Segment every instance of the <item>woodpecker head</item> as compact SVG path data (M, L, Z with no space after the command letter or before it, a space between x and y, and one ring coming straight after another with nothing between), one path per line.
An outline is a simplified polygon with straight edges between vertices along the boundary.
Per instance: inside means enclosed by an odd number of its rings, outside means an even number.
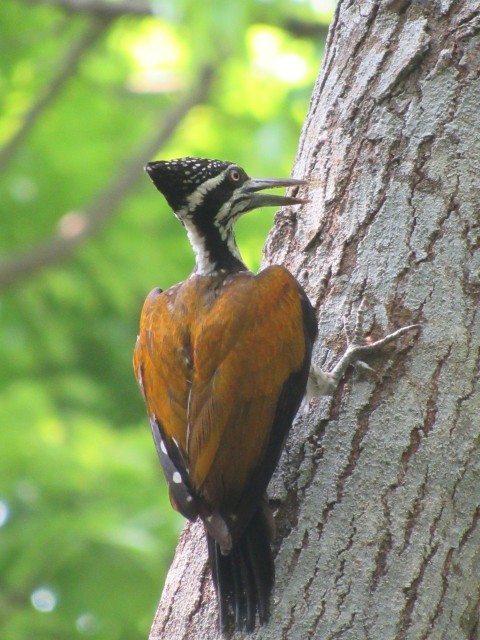
M229 226L245 212L264 206L278 206L304 203L305 200L294 197L258 193L259 191L270 188L302 185L305 181L293 179L251 179L241 167L231 162L188 157L169 161L148 162L145 168L157 189L162 193L177 216L182 220L188 219L200 223L202 218L208 218L218 226Z
M148 162L145 169L156 187L164 196L176 215L186 227L191 242L197 256L197 272L210 273L216 270L233 268L225 251L226 247L234 260L245 268L240 258L233 234L233 225L241 215L251 210L265 206L279 206L305 203L306 200L295 197L258 193L264 189L302 185L305 181L296 179L251 179L238 164L224 161L188 157L167 161Z

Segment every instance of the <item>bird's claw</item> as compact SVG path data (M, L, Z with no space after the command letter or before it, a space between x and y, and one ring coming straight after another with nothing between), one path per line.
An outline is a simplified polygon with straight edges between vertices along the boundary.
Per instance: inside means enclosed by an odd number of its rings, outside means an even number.
M344 317L344 329L347 339L347 347L340 360L331 372L324 372L312 366L309 383L310 389L310 396L321 395L332 395L340 382L349 366L353 366L358 373L366 372L375 374L375 370L363 361L363 357L377 352L410 331L420 328L421 324L414 324L403 327L378 340L366 344L364 336L364 323L365 299L362 299L356 313L355 324L352 331L348 324L348 319ZM313 391L316 387L317 392Z
M364 312L366 304L363 297L356 313L355 324L353 330L349 327L349 317L345 315L343 316L344 332L346 336L348 346L360 346L363 344L364 334Z
M357 378L358 376L359 378L362 373L372 374L376 374L376 373L375 369L368 365L368 364L361 360L355 360L351 363L356 372Z

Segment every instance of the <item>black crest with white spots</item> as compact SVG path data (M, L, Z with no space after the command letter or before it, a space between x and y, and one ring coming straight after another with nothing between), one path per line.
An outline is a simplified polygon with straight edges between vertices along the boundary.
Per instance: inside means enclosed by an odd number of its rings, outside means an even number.
M145 168L156 187L164 196L172 209L176 212L185 207L188 197L196 191L202 184L220 174L235 163L212 159L186 157L167 161L148 162Z

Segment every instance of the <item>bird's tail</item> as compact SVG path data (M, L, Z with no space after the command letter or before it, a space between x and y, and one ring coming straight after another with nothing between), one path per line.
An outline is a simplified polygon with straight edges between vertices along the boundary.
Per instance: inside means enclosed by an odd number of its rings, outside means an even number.
M262 504L256 512L240 538L233 546L228 555L222 554L219 545L207 532L208 552L219 608L219 620L222 631L227 631L232 612L236 629L244 629L248 632L253 631L257 613L261 625L268 621L270 595L273 587L275 575L274 565L270 543L272 528L269 511Z

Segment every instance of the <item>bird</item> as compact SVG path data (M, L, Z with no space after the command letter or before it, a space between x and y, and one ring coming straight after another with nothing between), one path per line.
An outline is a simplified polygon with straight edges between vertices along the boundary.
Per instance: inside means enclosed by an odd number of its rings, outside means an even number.
M144 399L157 452L167 482L172 506L191 522L200 517L206 532L208 555L219 611L219 624L223 633L232 628L249 631L268 622L275 571L271 545L274 538L273 516L265 492L277 465L288 433L305 394L309 378L313 345L317 336L317 321L314 309L301 285L285 267L273 264L254 275L243 262L235 238L234 225L242 215L259 207L303 205L306 200L297 196L264 193L265 189L303 186L304 179L252 179L239 164L227 161L188 157L165 161L148 162L144 169L184 227L195 255L195 267L188 279L163 291L157 287L147 296L141 312L140 329L134 352L133 366L138 385Z
M333 395L351 364L359 370L371 370L362 359L422 325L407 325L375 341L364 342L364 299L358 307L353 331L346 328L347 348L331 371L323 371L312 362L312 352L318 331L315 311L301 285L283 265L272 265L255 274L248 270L240 255L234 233L235 222L244 214L262 206L296 206L309 201L296 195L262 194L265 189L281 187L299 188L306 183L304 179L251 179L242 167L232 162L188 157L173 160L148 162L145 168L155 187L160 191L185 229L195 255L195 269L186 280L164 291L156 287L148 295L143 306L133 360L134 372L145 403L158 456L167 482L172 506L191 522L201 518L206 533L208 556L219 609L219 624L223 633L232 628L252 632L256 625L268 623L275 572L272 549L275 532L272 512L265 491L277 466L289 430L302 403L307 404L312 396Z

